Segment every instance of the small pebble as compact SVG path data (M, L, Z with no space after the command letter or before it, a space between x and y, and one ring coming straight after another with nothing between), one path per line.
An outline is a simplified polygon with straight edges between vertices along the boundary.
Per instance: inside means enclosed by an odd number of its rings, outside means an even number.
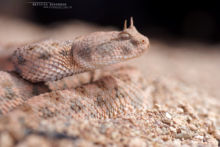
M172 117L167 111L165 115L168 119L171 119Z
M197 139L203 140L204 137L199 135L194 137Z
M141 139L136 137L137 138L131 139L131 141L129 143L129 147L146 147L146 142L145 144L144 140Z
M172 132L176 132L176 128L172 127L170 127L170 129Z

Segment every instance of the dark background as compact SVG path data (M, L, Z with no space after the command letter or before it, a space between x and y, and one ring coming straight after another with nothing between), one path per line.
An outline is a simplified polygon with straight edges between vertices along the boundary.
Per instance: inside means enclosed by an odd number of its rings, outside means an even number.
M134 22L139 31L148 36L158 39L167 40L172 39L202 42L214 44L220 42L220 6L217 1L188 1L186 0L182 1L178 0L174 1L160 0L126 0L111 0L107 1L103 0L59 0L47 0L47 2L64 3L72 8L63 9L65 8L45 8L38 6L33 6L31 2L44 2L44 0L0 0L1 4L0 9L0 13L4 15L11 15L15 17L19 17L47 26L56 22L70 20L81 20L105 26L110 25L122 28L124 20L129 19L132 15L134 18Z

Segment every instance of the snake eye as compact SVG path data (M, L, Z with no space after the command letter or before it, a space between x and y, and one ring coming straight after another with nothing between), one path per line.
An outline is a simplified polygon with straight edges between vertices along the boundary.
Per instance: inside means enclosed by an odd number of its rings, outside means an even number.
M129 34L125 32L121 32L119 35L120 38L125 39L129 39L130 38L130 34Z

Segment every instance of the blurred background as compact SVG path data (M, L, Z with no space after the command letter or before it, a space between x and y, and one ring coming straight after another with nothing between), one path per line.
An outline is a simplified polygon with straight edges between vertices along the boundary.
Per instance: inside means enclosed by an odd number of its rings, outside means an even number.
M220 6L217 1L198 1L186 0L182 1L146 0L110 0L106 1L102 0L48 0L42 0L0 0L0 14L20 18L40 24L49 27L52 23L61 22L69 20L79 20L105 26L114 26L118 28L122 28L124 20L134 16L135 24L139 31L152 38L155 38L167 41L174 39L179 40L184 40L215 44L220 42Z

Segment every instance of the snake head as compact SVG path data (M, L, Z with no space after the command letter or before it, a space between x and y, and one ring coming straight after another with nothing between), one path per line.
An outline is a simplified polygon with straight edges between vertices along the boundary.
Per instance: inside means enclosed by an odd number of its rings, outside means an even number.
M149 48L149 42L148 38L138 32L134 25L133 20L131 17L130 21L130 25L131 26L127 27L127 21L125 21L124 25L124 29L121 31L100 32L96 32L88 35L79 37L74 41L72 49L73 57L73 58L80 66L88 69L89 70L108 65L120 62L134 58L139 56L145 51Z

